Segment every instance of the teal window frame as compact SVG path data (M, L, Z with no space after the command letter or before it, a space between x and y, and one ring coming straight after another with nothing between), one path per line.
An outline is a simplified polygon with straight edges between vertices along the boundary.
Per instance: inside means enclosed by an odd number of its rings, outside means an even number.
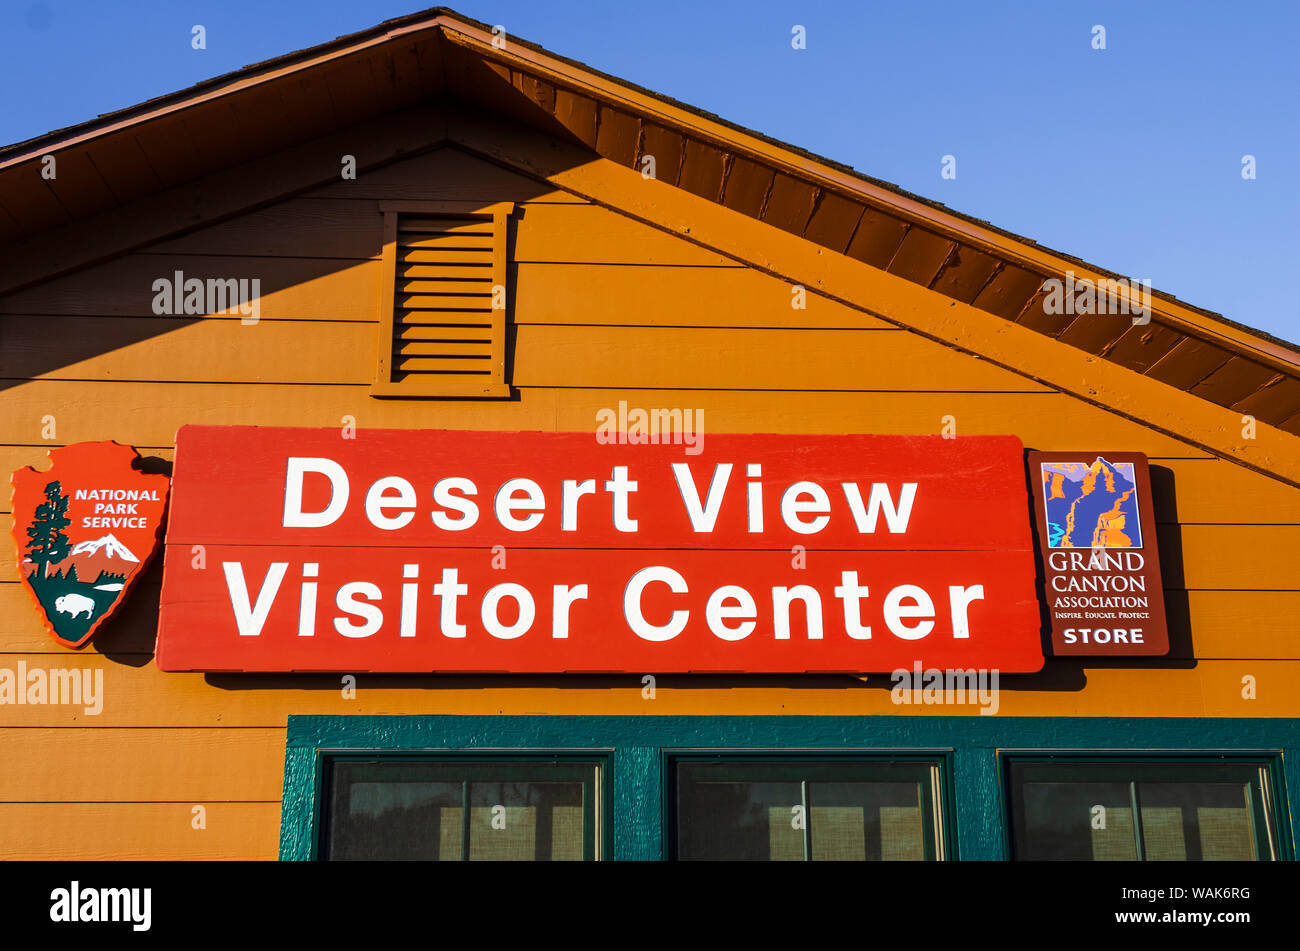
M314 824L313 858L328 860L326 842L330 830L326 815L332 768L339 763L405 763L463 767L462 782L482 781L487 775L500 775L490 767L554 766L560 769L564 777L583 782L583 861L597 861L601 859L609 841L607 779L610 750L568 750L551 752L534 750L495 750L488 752L428 750L342 750L323 750L319 759L318 816ZM469 861L469 811L466 807L463 816L462 861ZM538 778L532 771L519 770L519 782ZM595 782L588 782L587 771L593 767L595 774ZM514 781L508 778L499 781Z
M1101 758L1137 756L1142 758L1236 756L1273 757L1279 858L1294 857L1294 820L1300 816L1300 718L1116 718L882 715L874 716L690 715L650 714L655 702L646 700L646 715L290 715L287 724L280 849L281 860L314 859L322 791L319 776L321 756L348 752L520 755L526 751L578 757L606 754L609 766L602 776L605 798L603 858L618 860L659 860L665 856L664 754L692 750L790 754L795 750L826 756L870 750L891 756L944 755L949 766L945 783L952 796L946 826L949 859L1002 861L1010 858L1004 773L1005 756L1090 755Z
M1258 795L1251 795L1252 815L1258 861L1274 861L1290 857L1284 819L1287 814L1281 751L1273 750L1063 750L1000 750L999 754L1006 850L1005 859L1015 862L1016 834L1016 800L1012 786L1013 767L1035 768L1065 765L1084 768L1078 775L1087 777L1079 781L1125 783L1133 790L1141 782L1212 781L1216 779L1239 779L1246 769L1264 774ZM1137 860L1144 860L1140 809L1134 812L1134 837Z
M923 848L925 861L943 861L951 856L953 802L951 750L807 749L664 749L661 754L661 770L663 815L662 857L667 860L677 860L677 821L676 792L677 767L684 763L721 764L742 771L744 766L787 767L788 778L806 780L817 773L839 766L904 766L928 767L924 788L932 808L923 814ZM808 834L812 831L809 819Z

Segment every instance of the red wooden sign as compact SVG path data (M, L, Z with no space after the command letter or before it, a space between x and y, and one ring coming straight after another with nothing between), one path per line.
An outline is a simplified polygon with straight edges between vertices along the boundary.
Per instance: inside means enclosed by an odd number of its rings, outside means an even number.
M124 599L158 547L168 492L168 477L158 474L145 474L133 467L139 456L131 447L105 441L76 444L47 452L52 464L45 472L27 466L12 473L12 533L17 550L21 581L45 619L47 631L61 644L75 648L87 642Z
M162 670L447 672L879 672L914 666L1036 671L1043 662L1021 444L1013 437L710 435L701 454L687 456L679 445L601 445L592 434L360 430L347 439L337 430L183 427L177 437L172 511L167 535L157 661Z

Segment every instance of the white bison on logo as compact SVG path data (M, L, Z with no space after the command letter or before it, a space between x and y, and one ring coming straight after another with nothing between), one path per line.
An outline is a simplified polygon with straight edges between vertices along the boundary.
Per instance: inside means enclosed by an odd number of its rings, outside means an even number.
M69 593L58 597L55 602L57 612L71 614L73 619L77 619L84 610L87 619L92 618L96 604L91 598L75 593Z

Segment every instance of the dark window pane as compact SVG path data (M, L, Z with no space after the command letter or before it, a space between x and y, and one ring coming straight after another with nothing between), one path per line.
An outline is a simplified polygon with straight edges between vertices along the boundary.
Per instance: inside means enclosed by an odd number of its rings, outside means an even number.
M684 758L676 764L676 857L685 860L922 860L937 849L927 846L936 828L931 780L932 763L792 762L692 762Z
M336 766L329 815L329 857L338 860L460 860L462 839L462 784L458 782L429 782L421 770L344 763Z
M1070 782L1028 782L1021 787L1020 801L1023 812L1023 834L1018 837L1016 858L1030 860L1070 860L1079 861L1134 860L1138 859L1129 785L1122 783Z
M681 766L678 855L681 859L760 860L803 860L802 801L800 782L751 782L710 778L713 768L703 765Z
M456 861L464 858L490 860L580 860L595 856L597 765L576 763L368 761L338 759L329 766L322 855L329 859Z
M1254 860L1274 857L1266 799L1267 765L1247 762L1162 763L1140 762L1073 762L1012 761L1010 769L1013 854L1018 859L1198 861L1203 860Z

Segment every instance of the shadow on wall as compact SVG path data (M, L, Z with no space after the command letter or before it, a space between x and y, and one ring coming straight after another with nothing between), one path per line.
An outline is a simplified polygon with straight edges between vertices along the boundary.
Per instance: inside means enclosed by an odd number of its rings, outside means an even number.
M213 318L239 322L240 316L214 318L209 307L160 315L153 282L183 276L201 281L260 281L261 321L322 319L304 301L323 308L336 320L375 321L379 288L367 299L338 299L339 274L380 257L383 222L376 203L383 198L465 201L526 201L553 190L548 184L513 173L511 195L493 194L490 184L451 180L412 165L412 174L394 180L382 171L446 148L449 122L480 124L488 117L513 120L552 139L538 142L538 178L595 160L595 111L581 136L556 117L554 95L531 81L512 82L510 71L488 65L470 51L432 36L426 54L446 62L438 74L455 80L451 87L429 97L427 87L389 88L369 106L370 114L341 122L324 138L317 127L302 141L285 142L280 134L270 153L253 158L243 154L226 168L220 154L210 155L204 176L97 214L13 240L20 248L35 241L51 249L47 257L60 261L78 229L99 235L118 231L136 236L152 226L158 239L126 250L121 256L0 296L0 389L11 387ZM257 181L264 173L288 181L286 167L303 176L274 203L238 208L238 194L227 202L230 212L193 228L191 209L210 207L218 194L231 191L229 175L243 171L238 180ZM339 141L362 142L355 160L362 169L353 180L320 177L322 170L339 168ZM606 149L617 146L631 162L636 152L636 122L609 125L604 134ZM132 376L70 376L75 379L174 381L165 362ZM325 199L276 218L277 203L313 195ZM232 127L226 139L243 143L258 142L257 127ZM8 275L4 286L21 286L22 271ZM325 154L327 162L304 161ZM107 371L88 365L90 374Z
M172 239L0 299L0 390L47 377L81 382L222 383L369 383L373 378L379 314L383 218L374 200L298 199L294 205L271 206L179 239ZM514 359L512 332L507 343L507 380ZM513 242L523 208L510 221L509 241ZM507 296L507 327L511 326L514 293ZM311 212L318 220L302 222L303 211ZM550 190L536 184L536 195ZM295 352L302 360L285 359ZM317 238L324 231L336 237Z
M1170 647L1168 658L1189 661L1184 666L1195 666L1189 600L1185 585L1182 536L1178 516L1176 480L1173 471L1164 466L1150 465L1149 471L1156 515L1161 574L1164 590ZM1172 522L1159 521L1163 513L1167 513Z
M468 212L475 202L526 201L554 190L548 184L511 173L510 195L492 194L492 182L448 180L434 169L421 169L418 160L447 147L447 121L482 123L486 114L515 119L555 140L539 160L538 176L595 160L598 154L505 75L453 46L445 52L461 80L462 95L435 97L409 109L390 112L337 128L330 138L294 144L246 163L248 181L262 168L302 167L293 157L319 140L330 162L302 172L303 180L274 203L233 209L224 217L187 227L186 209L203 206L208 190L219 190L216 173L84 219L13 241L16 246L34 239L57 248L63 232L94 226L97 234L114 232L116 224L131 223L122 233L139 234L137 215L156 225L157 240L128 249L118 257L0 296L0 389L12 387L208 320L241 321L240 313L217 316L208 287L231 281L246 294L257 280L260 293L259 322L324 320L375 322L379 287L359 300L357 280L334 280L347 271L377 260L382 252L382 219L377 202L384 198L462 201ZM127 358L122 368L88 365L62 378L189 382L164 360L141 366ZM368 151L392 156L378 165L366 166L353 180L319 179L320 168L338 167L337 138L367 143ZM201 306L159 307L155 281L175 282L201 281L205 300ZM410 174L395 179L383 170L409 162ZM156 207L164 194L175 217L161 219ZM417 147L410 142L410 129L427 130L427 141ZM307 198L286 215L282 202Z
M274 299L287 289L320 281L326 288L329 277L361 262L344 260L310 259L284 262L268 257L236 257L154 253L147 249L0 298L0 335L6 342L0 354L0 388L9 388L52 374L55 379L166 382L194 382L196 369L216 370L191 358L172 364L163 359L121 352L139 343L219 320L222 329L255 330L261 322L311 319L312 314L288 311ZM175 296L155 289L155 282L177 283L191 286L191 311L200 299L199 313L187 313L183 299L179 315L171 299L155 313L156 299ZM212 313L209 305L226 300L230 281L250 312ZM177 352L186 344L183 336L171 347L154 348L154 354ZM92 362L113 353L114 359Z

